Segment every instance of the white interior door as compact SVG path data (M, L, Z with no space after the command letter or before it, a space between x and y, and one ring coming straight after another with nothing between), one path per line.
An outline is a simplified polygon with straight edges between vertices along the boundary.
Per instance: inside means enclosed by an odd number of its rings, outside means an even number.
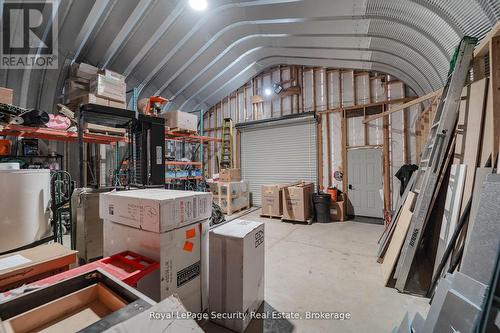
M382 153L382 149L361 148L363 149L352 149L348 151L348 197L352 205L354 215L381 218L383 218L383 201L380 193L383 188L383 175L382 168L383 162Z

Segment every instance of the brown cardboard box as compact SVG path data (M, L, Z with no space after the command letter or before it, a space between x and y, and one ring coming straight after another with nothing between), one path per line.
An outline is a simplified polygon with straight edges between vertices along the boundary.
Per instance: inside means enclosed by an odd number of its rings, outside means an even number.
M77 251L71 250L57 243L47 245L43 245L9 254L0 256L0 267L4 268L0 270L0 291L5 291L27 283L35 281L58 273L67 270L71 264L75 264Z
M94 79L97 74L98 74L99 70L98 68L88 64L84 63L73 63L71 66L70 75L74 77L82 78L83 79L90 80Z
M99 74L101 74L105 76L119 81L123 83L125 83L125 81L126 77L123 75L116 72L112 71L108 69L104 69L99 71Z
M283 197L283 220L289 220L305 222L311 218L312 218L312 194L314 191L314 183L304 183L304 184L293 186L288 187L283 189L282 193Z
M345 201L339 201L335 202L331 201L330 208L330 220L333 221L344 221L346 218L346 208Z
M279 184L273 184L271 185L263 185L261 189L261 206L262 208L261 215L275 217L282 217L283 213L283 206L282 189L287 185Z
M90 93L86 94L73 99L67 99L65 100L65 104L71 104L75 106L75 107L79 105L80 104L95 104L100 105L109 106L109 100L105 98L102 98Z
M126 102L119 102L111 100L109 100L109 106L112 107L124 109L127 109L127 105Z
M241 174L240 169L236 168L231 168L233 169L221 169L219 173L219 181L222 182L236 182L241 181Z
M13 90L8 88L0 87L0 103L9 104L13 104Z

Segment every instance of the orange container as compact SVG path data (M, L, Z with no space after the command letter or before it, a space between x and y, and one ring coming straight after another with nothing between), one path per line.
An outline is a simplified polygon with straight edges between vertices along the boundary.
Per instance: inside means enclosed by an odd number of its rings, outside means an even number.
M11 144L10 140L6 139L0 139L0 156L3 156L10 155L10 150Z
M328 188L327 191L328 194L330 194L332 202L337 202L337 193L338 193L336 188Z

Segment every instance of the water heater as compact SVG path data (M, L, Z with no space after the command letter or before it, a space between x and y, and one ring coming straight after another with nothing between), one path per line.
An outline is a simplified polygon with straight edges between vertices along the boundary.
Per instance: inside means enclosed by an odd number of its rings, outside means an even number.
M50 171L45 169L37 170L22 170L0 170L0 253L26 245L40 239L49 233L50 203Z

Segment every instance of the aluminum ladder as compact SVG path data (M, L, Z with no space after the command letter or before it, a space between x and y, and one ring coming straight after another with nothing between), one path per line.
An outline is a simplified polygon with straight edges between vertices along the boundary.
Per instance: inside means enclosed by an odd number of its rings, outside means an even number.
M410 270L425 227L436 187L446 155L446 151L454 132L458 117L461 94L468 75L477 39L465 36L460 43L456 56L454 69L450 74L430 130L429 136L422 154L413 190L417 195L413 213L408 231L400 256L396 270L396 276L397 280L395 286L399 291L404 292Z

